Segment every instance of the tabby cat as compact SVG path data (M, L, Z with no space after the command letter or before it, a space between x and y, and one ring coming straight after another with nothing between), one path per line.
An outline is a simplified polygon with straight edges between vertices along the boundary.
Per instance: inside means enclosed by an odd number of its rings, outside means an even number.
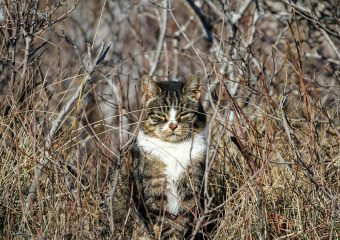
M200 74L195 74L188 80L184 82L167 81L157 82L147 75L142 78L142 87L145 109L142 118L141 128L138 134L132 153L134 165L133 179L135 188L135 206L147 229L157 239L185 239L189 237L195 225L202 203L202 188L205 165L205 154L207 146L205 129L206 125L206 118L200 100Z

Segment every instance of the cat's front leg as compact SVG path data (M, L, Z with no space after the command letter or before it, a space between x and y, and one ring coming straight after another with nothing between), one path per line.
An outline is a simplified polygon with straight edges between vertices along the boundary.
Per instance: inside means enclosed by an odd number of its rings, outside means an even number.
M203 157L200 159L195 159L195 160L185 173L183 173L178 183L178 191L181 198L181 209L179 215L176 220L185 230L181 232L185 236L189 238L193 229L194 229L202 207L202 189L204 169L204 164Z
M144 195L145 201L147 208L160 213L165 208L167 201L166 190L167 192L167 183L165 174L161 173L158 173L154 176L148 177L144 179Z
M160 213L164 211L160 211L165 208L167 201L166 193L168 189L167 178L165 171L165 165L161 162L150 157L148 158L144 158L145 162L139 169L139 180L142 187L143 194L142 194L145 205L147 210L151 210L155 213Z
M204 171L205 167L204 166L203 157L195 160L192 164L190 168L184 173L182 175L179 181L178 186L179 193L182 199L182 205L183 211L188 212L194 212L200 209L201 202L202 188Z

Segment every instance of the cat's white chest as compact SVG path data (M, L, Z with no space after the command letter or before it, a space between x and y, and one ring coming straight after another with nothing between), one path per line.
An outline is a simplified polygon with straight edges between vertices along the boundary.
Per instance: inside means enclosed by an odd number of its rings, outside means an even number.
M140 131L137 137L137 145L147 153L149 153L159 158L166 166L166 172L168 185L167 200L168 198L167 206L167 210L173 214L177 216L181 202L181 200L177 190L177 183L181 175L186 169L190 162L197 157L202 155L206 150L206 143L205 136L203 132L199 134L195 135L194 139L192 139L178 143L164 141L158 138L152 137L147 135Z

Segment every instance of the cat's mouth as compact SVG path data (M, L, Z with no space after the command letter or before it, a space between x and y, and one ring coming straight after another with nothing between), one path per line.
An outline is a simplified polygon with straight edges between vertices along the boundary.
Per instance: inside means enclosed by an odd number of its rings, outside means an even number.
M188 138L188 133L186 133L173 131L171 132L170 132L164 136L164 140L172 142L181 141L187 138Z
M184 138L179 135L173 134L172 134L168 136L164 139L171 142L175 142L179 141L183 139Z

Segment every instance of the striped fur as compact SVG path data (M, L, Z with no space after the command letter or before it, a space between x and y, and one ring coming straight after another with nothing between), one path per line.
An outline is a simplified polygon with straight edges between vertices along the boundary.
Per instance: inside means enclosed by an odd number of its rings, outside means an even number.
M134 167L135 199L136 207L146 226L155 238L166 239L170 238L181 239L185 236L189 236L194 223L194 218L200 209L201 197L201 188L203 179L206 145L205 132L206 118L199 100L200 96L200 75L195 75L185 82L176 82L172 81L162 82L156 82L148 76L142 77L143 95L145 107L141 129L137 137L137 142L133 149Z

